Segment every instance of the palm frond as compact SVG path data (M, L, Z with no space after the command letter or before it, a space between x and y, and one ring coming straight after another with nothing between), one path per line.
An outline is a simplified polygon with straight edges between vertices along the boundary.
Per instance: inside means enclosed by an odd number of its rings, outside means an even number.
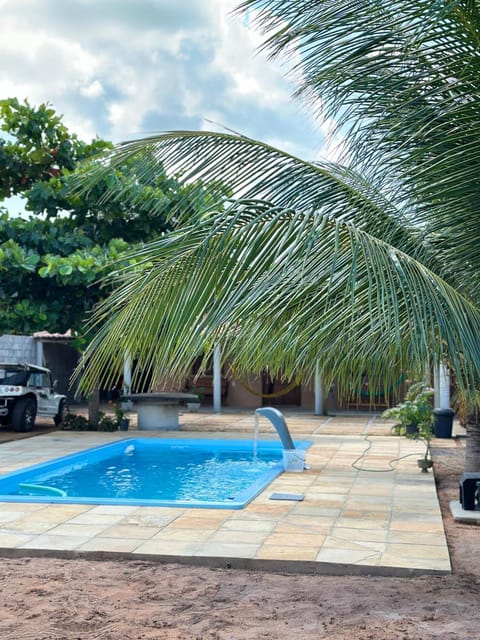
M352 162L349 168L335 164L306 162L257 141L226 133L173 132L121 145L110 160L115 165L148 147L169 173L179 175L185 183L221 181L236 201L226 203L224 212L211 208L189 224L179 208L177 220L183 225L176 232L140 252L141 262L117 275L115 293L99 308L91 323L98 332L85 357L87 386L99 377L108 378L121 369L125 353L135 357L154 379L181 379L198 353L211 354L215 341L222 340L225 360L232 360L240 372L260 371L266 364L273 373L311 378L318 361L326 380L334 379L345 388L367 371L372 384L391 384L399 369L420 370L431 360L448 362L462 389L467 391L479 382L479 309L460 290L478 302L480 279L470 271L480 271L479 226L477 210L480 193L478 149L480 110L477 94L480 65L478 5L471 0L447 0L382 3L359 0L246 0L240 10L249 10L266 35L265 45L273 55L293 54L292 72L299 78L298 95L321 113L337 118L339 130L348 136Z
M121 164L132 157L141 158L142 152L148 151L144 165L140 161L136 171L141 179L151 179L159 164L183 183L222 183L234 198L266 200L279 207L301 210L314 210L330 217L352 222L371 233L400 246L407 252L415 253L422 250L406 209L395 204L373 183L354 170L332 162L308 162L259 141L235 134L211 132L177 131L135 140L119 145L106 166L100 166L87 177L82 176L82 189L87 190L113 165ZM182 214L182 203L180 199L177 208L171 210L178 222L189 222ZM152 155L158 160L154 163L150 162ZM118 198L118 188L114 192Z
M343 389L367 370L373 384L390 386L401 370L422 370L431 357L438 361L446 356L461 385L468 387L480 374L476 363L480 363L480 314L477 309L419 262L348 223L330 220L326 215L274 208L266 203L238 203L216 217L182 230L144 249L143 264L121 274L113 295L98 309L92 324L99 332L85 354L85 385L102 378L106 384L122 370L125 353L136 358L141 368L158 380L181 381L199 353L211 354L215 341L222 341L225 361L231 361L240 372L261 371L266 365L273 374L311 379L318 361L327 379L334 377Z
M298 94L324 114L335 119L339 128L348 139L350 151L359 170L385 189L397 191L397 198L413 207L417 220L433 222L432 231L441 229L453 212L475 217L480 193L479 175L480 105L478 94L480 71L480 16L478 2L471 0L423 0L382 3L363 0L247 0L241 4L239 11L249 10L252 21L266 34L264 46L274 55L286 54L292 61L292 72L299 85ZM460 244L467 239L460 224L455 229ZM477 249L472 257L480 267L480 253Z

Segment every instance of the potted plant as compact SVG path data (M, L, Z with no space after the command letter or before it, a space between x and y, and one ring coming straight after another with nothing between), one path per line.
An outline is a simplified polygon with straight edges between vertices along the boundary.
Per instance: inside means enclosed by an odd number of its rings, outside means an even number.
M116 403L114 411L117 423L119 430L126 431L129 427L129 418L125 416L125 413L120 403Z
M396 406L383 412L382 416L386 418L393 418L398 421L393 427L394 431L399 434L408 437L421 440L425 443L426 449L424 457L416 462L423 473L433 466L430 454L430 442L433 432L434 416L432 404L433 389L424 382L416 382L410 386L403 401Z

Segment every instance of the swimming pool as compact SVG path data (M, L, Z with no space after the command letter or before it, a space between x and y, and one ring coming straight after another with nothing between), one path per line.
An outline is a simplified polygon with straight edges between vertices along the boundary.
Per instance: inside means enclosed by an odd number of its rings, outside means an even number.
M258 444L254 461L253 442L246 440L175 439L132 438L94 448L0 476L0 502L30 502L192 507L241 509L263 490L269 483L283 471L282 450L281 442L263 441ZM299 441L296 445L299 449L305 449L312 443Z

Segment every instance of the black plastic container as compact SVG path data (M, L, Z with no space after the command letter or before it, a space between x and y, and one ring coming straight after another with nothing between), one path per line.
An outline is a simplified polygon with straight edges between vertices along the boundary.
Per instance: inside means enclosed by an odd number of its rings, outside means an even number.
M452 436L453 419L455 412L451 409L434 409L434 433L435 437L440 438L451 438Z

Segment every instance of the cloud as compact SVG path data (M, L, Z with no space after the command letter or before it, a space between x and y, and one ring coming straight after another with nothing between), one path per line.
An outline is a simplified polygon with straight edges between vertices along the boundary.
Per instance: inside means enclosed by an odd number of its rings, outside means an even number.
M48 101L62 114L67 125L85 139L96 135L117 141L156 131L186 128L193 129L212 129L211 121L310 159L318 155L323 141L320 129L290 97L293 88L286 80L280 62L267 62L265 54L255 54L261 39L239 15L230 15L239 0L23 0L19 2L0 0L0 54L2 61L0 96L26 98L33 104Z
M97 98L104 94L104 89L102 85L98 80L94 80L89 86L85 87L80 90L81 94L87 97Z

